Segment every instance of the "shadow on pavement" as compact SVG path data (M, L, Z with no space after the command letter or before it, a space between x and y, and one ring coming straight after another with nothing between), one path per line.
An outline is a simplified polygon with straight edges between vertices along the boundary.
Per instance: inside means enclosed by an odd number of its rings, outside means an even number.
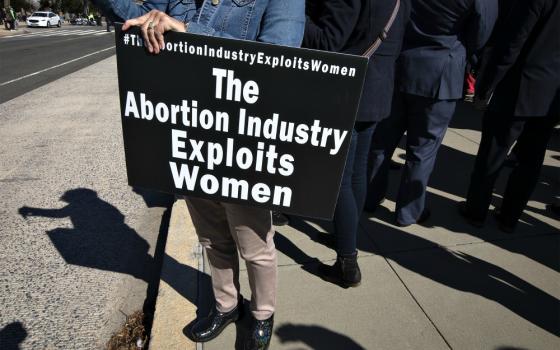
M435 247L428 250L417 251L413 254L405 252L388 253L380 252L381 255L393 261L402 267L441 284L457 290L471 293L495 301L526 320L556 336L560 335L560 315L558 311L559 300L538 288L498 266L465 253L448 250L442 247ZM428 246L434 244L425 239L373 221L363 221L364 228L376 242L378 238L389 236L392 243L397 246Z
M69 264L131 275L148 283L147 296L143 311L153 316L160 278L195 305L206 305L201 299L201 294L211 293L210 276L177 261L167 255L165 259L168 265L160 277L161 266L165 252L165 245L173 197L163 198L153 198L162 195L148 191L136 192L141 194L148 206L159 206L166 204L168 208L164 213L153 259L149 254L149 243L134 230L126 224L124 215L114 206L98 197L97 193L91 189L80 188L67 191L60 199L68 204L61 208L53 209L31 208L25 206L19 209L20 215L25 218L32 216L54 218L70 218L73 228L57 228L46 233L62 257ZM192 282L198 280L198 284Z
M0 330L0 349L5 350L19 350L21 344L26 338L28 334L25 328L21 322L14 322L7 325Z
M364 350L366 349L347 336L319 326L286 323L279 326L275 331L275 333L282 343L298 342L302 342L312 349L316 350L331 349L358 350Z

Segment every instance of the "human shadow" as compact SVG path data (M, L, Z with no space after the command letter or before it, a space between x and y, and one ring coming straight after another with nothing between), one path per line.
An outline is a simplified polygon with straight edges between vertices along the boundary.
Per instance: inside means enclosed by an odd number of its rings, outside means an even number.
M21 344L27 337L28 333L27 331L21 322L13 322L3 327L0 331L0 349L5 350L19 350Z
M440 246L435 246L428 240L371 220L363 220L362 225L379 249L379 254L393 261L404 268L441 284L457 290L474 294L496 302L526 320L556 336L560 335L560 325L559 300L538 288L498 266L462 252L449 250ZM394 252L387 251L384 246L377 241L390 241L393 246L406 247L432 247L428 249L419 249L411 253L406 251Z
M337 349L352 350L365 350L365 348L347 336L316 325L307 325L286 323L279 326L275 331L275 332L281 343L303 342L312 349L319 350Z
M150 244L125 222L125 216L114 206L98 197L97 193L91 189L77 188L65 192L60 199L68 204L64 207L50 209L23 207L18 210L22 217L70 218L72 228L65 227L47 231L47 234L63 259L69 264L125 274L147 282L147 298L143 310L153 314L160 278L193 304L198 305L205 305L201 298L211 290L210 277L196 269L181 263L172 257L165 255L165 246L171 209L167 209L163 216L153 258L149 253ZM161 269L163 263L166 263L165 269Z

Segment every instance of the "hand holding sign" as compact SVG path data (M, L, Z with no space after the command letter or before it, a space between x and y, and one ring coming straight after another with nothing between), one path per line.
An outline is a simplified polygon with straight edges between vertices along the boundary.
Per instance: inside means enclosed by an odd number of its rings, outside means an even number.
M165 13L157 10L153 10L142 16L132 19L126 21L121 29L126 30L133 26L139 26L141 29L142 35L147 45L149 52L157 54L164 48L164 43L163 34L167 31L176 31L185 32L186 28L185 23L179 21L169 16Z

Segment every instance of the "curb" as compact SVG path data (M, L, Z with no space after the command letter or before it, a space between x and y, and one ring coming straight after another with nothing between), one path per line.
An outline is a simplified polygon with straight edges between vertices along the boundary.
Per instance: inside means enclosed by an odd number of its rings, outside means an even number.
M155 350L168 350L172 349L191 350L197 350L197 344L189 340L183 333L183 328L196 318L198 291L198 274L202 266L202 249L198 242L197 236L186 205L185 200L179 199L173 204L162 267L153 323L151 332L149 348Z

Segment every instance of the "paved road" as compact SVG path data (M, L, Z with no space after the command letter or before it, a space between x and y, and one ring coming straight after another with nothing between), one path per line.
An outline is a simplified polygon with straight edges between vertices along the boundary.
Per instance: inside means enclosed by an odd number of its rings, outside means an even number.
M105 27L95 26L74 26L68 25L60 28L30 28L22 29L0 37L0 103L7 101L68 74L90 65L114 54L114 32L110 33L106 32Z
M124 315L142 308L148 294L150 300L157 289L159 256L166 231L166 211L170 203L170 197L130 190L127 184L120 123L115 55L69 75L63 75L91 62L86 60L7 85L16 91L9 96L5 86L0 87L2 101L23 92L28 93L0 104L0 218L0 349L100 349L124 320ZM0 39L1 81L6 81L112 45L112 35L83 35L45 36L34 35ZM106 52L90 59L97 60L110 53ZM35 86L52 82L31 91L33 80ZM5 65L12 67L5 76Z

